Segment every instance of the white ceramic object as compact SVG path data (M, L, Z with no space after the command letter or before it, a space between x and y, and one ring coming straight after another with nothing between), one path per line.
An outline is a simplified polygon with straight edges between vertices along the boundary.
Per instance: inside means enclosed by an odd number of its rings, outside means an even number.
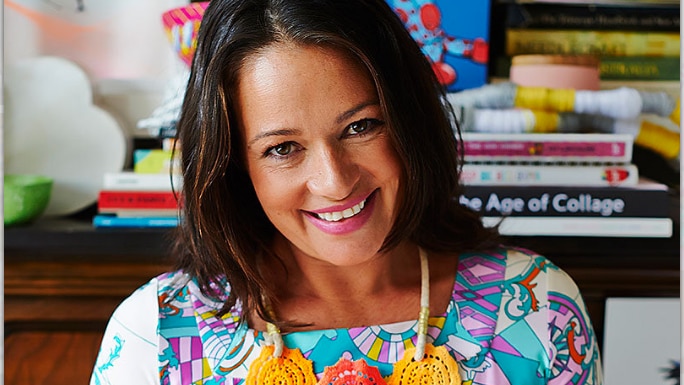
M4 158L5 172L17 174L24 173L39 174L51 177L54 181L52 196L44 215L55 216L72 214L95 203L105 173L123 170L127 152L127 140L120 126L111 115L93 104L91 85L85 72L73 62L57 57L45 56L21 60L7 67L4 78L5 113Z

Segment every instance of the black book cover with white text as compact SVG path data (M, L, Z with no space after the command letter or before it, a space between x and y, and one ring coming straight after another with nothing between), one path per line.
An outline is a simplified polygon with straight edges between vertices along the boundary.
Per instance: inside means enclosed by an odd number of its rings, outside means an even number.
M585 186L542 186L500 185L496 186L480 185L465 185L459 201L462 204L489 217L509 216L540 217L600 217L667 218L670 214L669 192L666 185L643 180L635 187Z

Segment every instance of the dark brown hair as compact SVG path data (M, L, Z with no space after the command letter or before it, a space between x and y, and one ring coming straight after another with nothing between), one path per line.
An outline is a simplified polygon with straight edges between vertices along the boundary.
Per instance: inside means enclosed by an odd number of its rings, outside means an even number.
M272 321L266 312L262 296L273 297L271 289L258 269L258 258L276 258L268 248L276 231L261 208L248 175L241 163L241 140L235 117L233 94L245 59L274 43L289 42L305 45L325 45L346 51L366 66L375 82L391 138L402 162L405 181L396 223L384 242L383 249L391 249L404 240L410 240L429 250L459 252L489 248L496 243L496 231L482 226L479 216L459 204L460 187L459 178L461 159L458 139L460 135L444 93L429 63L400 20L384 0L212 0L202 20L196 52L178 126L183 180L184 216L174 250L179 258L178 267L195 278L206 295L215 295L211 288L227 279L231 289L223 310L227 311L239 301L246 315L255 308L263 319Z

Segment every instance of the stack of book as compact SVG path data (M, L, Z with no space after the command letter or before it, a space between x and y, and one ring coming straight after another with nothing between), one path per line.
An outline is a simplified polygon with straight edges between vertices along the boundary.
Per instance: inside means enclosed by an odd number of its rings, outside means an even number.
M678 81L680 77L680 5L678 0L609 0L589 1L567 0L563 1L539 0L518 0L500 4L497 9L504 24L501 51L496 53L496 77L506 77L512 56L534 54L569 55L592 55L600 58L600 76L602 80L637 81Z
M503 235L532 236L668 237L672 235L673 222L670 216L670 199L668 186L639 176L638 168L631 163L633 139L630 135L609 134L495 134L463 133L464 163L461 178L465 188L459 203L484 214L484 223L491 226L501 222L500 230Z
M106 173L103 178L102 185L98 195L97 208L98 212L93 219L93 226L98 227L172 227L177 226L180 214L182 179L174 170L178 170L177 159L177 153L172 150L173 143L171 139L162 141L162 148L155 148L135 149L133 153L133 170Z
M98 212L93 219L93 226L98 227L173 227L178 225L180 204L179 194L181 182L179 177L172 178L169 173L142 173L133 171L110 172L104 175L102 188L99 192L97 206Z

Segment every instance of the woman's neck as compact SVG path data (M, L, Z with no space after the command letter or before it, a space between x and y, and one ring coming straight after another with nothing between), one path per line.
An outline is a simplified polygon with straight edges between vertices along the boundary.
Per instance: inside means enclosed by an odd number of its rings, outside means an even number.
M278 294L272 304L276 320L294 325L306 325L294 327L284 327L283 332L345 328L387 324L417 319L420 308L420 261L417 246L408 243L400 245L389 253L379 255L360 266L336 267L292 252L288 243L275 242L274 250L284 263L263 260L263 272L273 284L273 292ZM444 314L451 299L458 263L458 255L428 253L430 277L430 314L434 316ZM265 331L265 322L252 313L248 322L254 330Z
M402 245L390 251L377 254L363 263L351 266L335 266L308 256L292 247L288 266L289 274L286 283L288 289L287 294L297 296L315 297L324 300L338 301L343 300L366 300L370 297L408 287L419 287L420 281L420 269L417 246Z
M277 319L312 325L310 329L323 329L341 327L363 326L369 324L380 324L415 319L419 311L420 285L420 263L417 246L406 243L402 244L388 252L378 254L359 265L349 266L335 266L306 255L289 244L277 242L275 247L288 272L283 272L279 264L273 264L269 275L273 280L278 297L273 306Z

